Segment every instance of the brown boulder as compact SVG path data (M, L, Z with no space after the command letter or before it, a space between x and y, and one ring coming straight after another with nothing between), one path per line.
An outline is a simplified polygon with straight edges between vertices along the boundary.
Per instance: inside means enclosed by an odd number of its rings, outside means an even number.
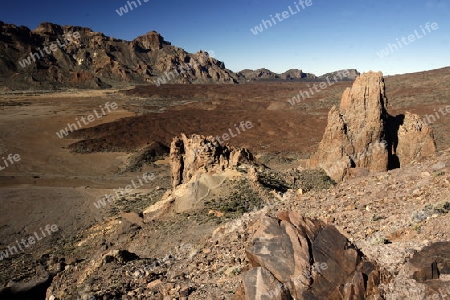
M415 253L413 257L409 263L412 275L410 276L414 279L419 282L426 282L430 280L439 279L441 275L450 275L450 242L438 242L425 247L419 252Z
M391 299L447 299L450 295L450 287L448 279L450 275L450 242L446 241L444 242L438 242L430 244L414 254L412 258L406 263L397 276L393 278L393 283L390 284L394 290L390 294Z
M380 272L376 264L370 261L347 240L334 226L328 225L321 221L302 217L295 213L289 212L284 212L275 217L265 217L260 221L251 246L247 250L247 256L253 269L244 273L242 285L236 294L234 299L274 299L318 299L380 299L378 288Z

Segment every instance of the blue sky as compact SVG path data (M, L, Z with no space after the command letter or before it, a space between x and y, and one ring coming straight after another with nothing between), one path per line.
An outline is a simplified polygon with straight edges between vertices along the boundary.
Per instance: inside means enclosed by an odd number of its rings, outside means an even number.
M237 72L246 68L255 69L264 67L276 72L282 72L293 67L318 75L332 71L347 68L355 68L360 71L381 70L386 75L406 73L450 66L450 4L445 0L379 0L375 1L363 0L312 0L312 5L303 9L297 0L284 0L172 1L140 0L142 5L119 17L115 10L128 4L126 0L80 0L76 1L48 0L33 1L27 0L16 0L3 2L0 12L0 20L17 25L24 25L33 29L40 23L46 21L64 25L74 25L85 26L113 37L129 40L153 30L159 31L165 39L189 52L195 52L199 50L214 51L215 57L225 62L227 68ZM417 30L421 38L392 52L386 57L380 58L377 52L413 33ZM256 35L250 30L265 20L270 20L270 16L287 10L289 17L266 29ZM438 28L424 35L420 29L428 22L438 24ZM289 13L289 5L296 14ZM300 12L295 7L296 2Z

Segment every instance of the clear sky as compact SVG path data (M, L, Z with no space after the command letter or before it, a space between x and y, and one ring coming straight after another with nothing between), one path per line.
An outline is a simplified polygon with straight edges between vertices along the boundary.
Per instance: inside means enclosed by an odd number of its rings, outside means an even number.
M33 29L40 23L46 21L63 25L75 25L84 26L113 37L129 40L153 30L158 31L165 39L189 52L195 52L199 50L214 51L215 57L225 62L226 67L236 72L246 68L255 69L264 67L276 72L283 72L294 67L318 75L328 72L348 68L355 68L360 71L381 70L385 75L389 75L433 69L450 65L450 0L311 0L310 6L298 2L307 0L234 0L220 1L202 0L188 1L138 0L134 0L138 6L120 16L115 10L127 5L127 0L80 0L76 1L60 0L17 0L2 2L0 10L0 20L17 25L24 25ZM261 24L262 20L271 20L271 14L276 22L256 35L250 30ZM397 44L397 50L392 46L388 56L381 57L376 53L386 48L388 43ZM438 29L425 29L426 22L437 23ZM407 40L410 34L417 36L412 43ZM427 34L422 33L422 27Z

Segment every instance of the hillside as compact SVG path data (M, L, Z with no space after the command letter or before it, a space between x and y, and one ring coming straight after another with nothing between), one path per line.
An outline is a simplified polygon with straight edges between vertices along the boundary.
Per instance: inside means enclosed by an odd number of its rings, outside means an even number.
M0 83L10 89L28 89L32 87L40 89L45 89L62 87L83 88L103 88L156 82L163 84L167 82L172 83L197 83L202 82L233 83L237 82L237 76L225 67L224 63L217 60L207 53L202 51L193 54L173 45L156 32L152 31L131 41L121 40L106 36L87 28L75 26L62 26L50 23L43 23L33 30L23 26L17 26L0 22Z

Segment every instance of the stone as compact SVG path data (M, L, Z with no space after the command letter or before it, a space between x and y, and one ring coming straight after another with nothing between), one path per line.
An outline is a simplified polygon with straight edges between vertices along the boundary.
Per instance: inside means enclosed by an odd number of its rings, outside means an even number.
M375 262L371 262L334 227L321 221L304 217L292 212L281 212L275 217L264 216L257 225L257 229L253 237L251 244L246 251L252 269L242 274L242 286L237 290L234 299L341 299L376 299L380 297L378 286L380 282L380 271Z
M419 252L415 253L413 257L409 263L410 273L412 278L419 282L425 282L432 279L439 279L440 275L450 275L450 242L438 242L425 247Z
M256 267L245 273L243 277L243 294L241 299L249 300L252 299L263 299L286 300L290 299L287 291L284 287L267 269L260 267Z
M125 212L121 212L121 217L125 220L142 228L144 225L143 218L139 216L140 215L134 212L127 213Z
M160 279L156 279L158 280L155 280L147 284L147 288L150 289L152 289L162 284L163 283Z

